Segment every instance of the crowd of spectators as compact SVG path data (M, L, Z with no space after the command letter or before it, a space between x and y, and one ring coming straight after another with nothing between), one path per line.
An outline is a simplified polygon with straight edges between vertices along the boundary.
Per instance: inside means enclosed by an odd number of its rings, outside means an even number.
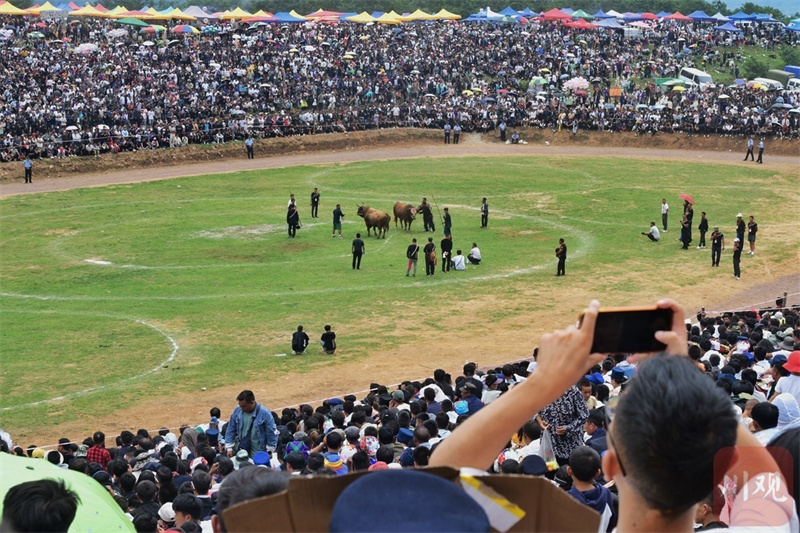
M171 147L187 144L397 127L443 128L445 124L459 124L464 133L523 127L620 132L781 136L796 137L800 126L800 115L788 112L797 97L787 92L755 90L744 85L718 86L703 91L691 86L684 93L656 86L656 78L676 77L682 67L697 65L739 77L742 45L773 51L777 45L797 45L797 33L784 31L781 24L753 23L736 35L713 31L713 23L657 22L638 39L628 39L621 31L573 30L558 22L532 20L530 24L509 25L472 22L411 23L395 26L354 24L251 24L236 22L214 25L199 35L151 34L107 19L67 18L50 20L0 16L0 76L0 161L18 161L24 156L52 158ZM563 84L579 76L591 82L586 90L566 90Z
M456 378L439 368L425 381L405 381L395 388L373 383L364 398L351 395L274 412L259 404L251 391L243 390L227 424L219 407L211 408L209 423L155 431L122 432L109 443L101 430L82 442L63 437L56 448L15 446L7 433L0 431L2 451L45 460L62 467L85 472L107 488L140 531L163 531L172 526L185 531L211 530L226 531L219 512L235 502L283 490L293 475L334 476L355 472L429 466L439 447L452 438L468 450L461 454L450 445L437 463L485 468L494 473L544 476L582 502L598 510L610 532L619 517L617 489L607 468L605 453L616 446L610 438L608 423L617 408L648 362L620 353L592 359L594 367L578 369L578 382L566 366L556 374L567 386L528 417L522 395L511 393L542 372L550 375L554 364L548 354L543 363L538 347L532 358L491 369L467 363ZM681 355L683 370L667 378L664 388L645 391L656 412L648 413L644 400L637 400L640 411L627 415L629 426L639 429L615 433L617 441L654 424L671 432L680 430L681 439L662 443L672 447L669 460L688 465L697 457L680 457L680 446L705 439L696 436L703 431L722 432L723 417L765 445L782 446L792 451L796 465L800 429L800 316L797 308L728 312L715 317L698 315L696 323L683 323L683 311L676 305L672 342L662 336L669 352ZM709 423L697 427L685 417L671 428L668 419L673 394L689 401L696 394L705 394L714 389L717 412L711 404L700 408ZM726 519L718 500L705 499L705 491L688 504L700 503L695 521L705 526ZM522 418L518 427L485 440L467 438L479 420L484 424L507 423L508 417ZM703 472L692 470L679 474L702 485ZM627 447L626 464L642 464ZM548 352L552 339L543 337L541 351ZM798 476L793 477L793 497L798 500ZM652 418L648 424L637 416Z

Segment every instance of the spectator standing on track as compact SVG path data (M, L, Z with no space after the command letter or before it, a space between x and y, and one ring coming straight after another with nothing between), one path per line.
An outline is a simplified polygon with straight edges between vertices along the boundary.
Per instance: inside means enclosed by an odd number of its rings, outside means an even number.
M662 227L662 232L667 232L668 228L668 216L669 206L665 198L662 201L661 209Z
M274 451L278 443L278 436L275 421L270 411L256 401L254 394L251 390L243 390L237 397L238 406L234 410L229 420L225 434L225 445L228 457L233 457L239 449L247 451L251 459L256 452L263 451L270 453Z
M24 170L24 175L25 183L32 183L32 172L33 164L29 156L27 154L23 162Z
M481 211L481 228L488 228L489 205L486 197L482 198Z
M247 159L254 159L254 141L251 135L248 135L247 139L245 141L245 145L246 149Z
M748 139L747 144L747 149L745 157L743 161L747 161L748 157L749 157L751 161L754 161L754 141L751 135Z
M739 280L741 273L740 268L740 264L742 249L742 244L739 238L738 237L734 239L733 258L732 256L734 273L733 275L735 279Z
M749 254L754 256L755 252L756 235L758 230L758 224L754 221L754 217L750 215L748 225L748 240L750 248Z
M762 164L763 162L762 157L764 149L764 143L763 139L761 139L758 145L758 157L756 161L757 163Z

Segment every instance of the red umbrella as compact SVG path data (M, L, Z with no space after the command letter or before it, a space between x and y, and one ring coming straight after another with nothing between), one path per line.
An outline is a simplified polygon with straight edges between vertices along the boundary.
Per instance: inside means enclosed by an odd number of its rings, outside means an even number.
M690 204L694 204L695 203L693 199L690 195L683 193L684 194L680 194L679 197L680 198L690 203Z

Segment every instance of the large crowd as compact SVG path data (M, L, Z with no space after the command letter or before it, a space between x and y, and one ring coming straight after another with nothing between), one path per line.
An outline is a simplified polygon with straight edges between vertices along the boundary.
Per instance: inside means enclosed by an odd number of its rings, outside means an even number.
M409 23L399 26L354 24L252 24L233 22L212 25L200 34L149 33L105 19L69 18L42 20L32 17L0 16L0 139L0 161L20 161L24 156L54 158L256 138L397 127L441 128L458 123L464 133L522 127L648 133L675 133L796 137L800 128L800 114L791 111L797 97L787 92L760 90L746 84L680 91L655 84L657 78L673 78L687 64L722 70L739 78L741 44L771 50L780 44L797 45L798 33L785 31L779 23L752 23L736 34L713 31L715 24L656 21L638 38L627 38L621 30L574 30L559 22L534 19L528 24L495 24L476 22ZM588 87L567 89L574 78L586 79Z
M711 482L711 458L725 446L751 446L750 478L757 479L758 468L782 470L789 486L771 480L774 503L759 499L758 525L777 516L788 528L797 528L800 416L800 318L797 308L746 310L684 320L683 310L672 301L657 304L674 310L672 329L655 334L670 354L647 358L625 354L589 355L598 303L591 303L582 326L545 335L531 358L489 369L468 362L456 377L439 368L425 381L407 381L392 387L371 383L368 394L332 398L319 404L271 411L249 390L241 391L230 414L215 406L207 423L155 430L123 431L107 439L101 430L85 440L63 438L57 447L16 446L8 433L0 432L2 451L33 458L87 474L107 489L140 532L224 530L223 510L240 501L285 490L292 476L337 476L359 471L396 470L444 464L479 468L497 474L518 474L544 477L602 515L602 530L623 529L634 500L638 517L649 504L663 514L663 523L642 525L647 531L662 530L682 516L707 529L743 523L736 504L747 482ZM3 523L28 531L12 513L41 504L42 494L24 500L12 490L5 500ZM791 462L778 454L777 466L758 450L787 449ZM442 517L428 517L429 525L443 518L451 519L464 510L441 507ZM71 498L68 488L55 486L47 495L60 501ZM643 501L631 498L631 486L644 493ZM381 530L380 522L372 522L372 530Z

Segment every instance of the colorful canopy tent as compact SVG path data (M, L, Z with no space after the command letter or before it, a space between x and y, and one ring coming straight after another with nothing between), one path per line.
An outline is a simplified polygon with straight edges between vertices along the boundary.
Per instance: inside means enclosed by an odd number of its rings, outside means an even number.
M607 29L622 29L626 28L614 19L605 19L594 23L597 27Z
M498 13L505 16L517 16L521 15L521 14L509 6L507 7Z
M32 7L26 10L29 14L34 15L39 15L43 12L60 12L64 10L58 8L54 6L48 1L42 5L38 7Z
M112 17L120 16L120 14L128 10L123 6L118 6L106 12L106 14Z
M571 15L573 19L583 19L588 21L590 20L594 20L595 17L581 9L578 10L573 12Z
M68 13L68 16L85 16L103 18L114 18L114 15L112 15L108 12L103 12L98 10L89 4L86 5L86 6L78 10L74 11Z
M596 29L600 26L590 23L583 19L578 19L577 21L565 23L565 26L575 29L581 29L585 30L592 29Z
M665 20L670 20L682 22L693 22L693 19L680 13L681 12L677 11L671 15L664 17Z
M117 14L116 16L124 18L133 18L143 20L148 20L153 18L153 16L145 11L135 10L131 10L129 11L125 11ZM79 13L79 12L84 10L80 10L77 12L70 13L70 15L75 15Z
M711 17L714 19L720 22L728 22L730 19L724 15L721 14L721 12L717 12L716 14Z
M435 18L434 16L421 10L422 9L418 9L412 13L408 15L404 15L398 18L402 21L406 21L410 22L422 20L434 20Z
M614 18L614 16L606 13L601 10L598 10L594 15L595 20L596 19L601 19Z
M252 14L238 7L231 11L225 11L219 18L222 20L238 20L250 17L252 17Z
M106 13L110 11L109 9L105 7L100 3L99 3L94 7L100 11Z
M695 21L706 22L710 21L714 22L717 20L700 10L698 10L686 16Z
M625 12L621 17L618 17L625 22L631 22L644 20L644 18L640 15L636 13L629 12Z
M146 22L145 22L140 19L132 17L125 17L119 19L115 21L119 24L134 26L139 27L149 27L150 25Z
M342 12L330 11L325 11L321 9L313 13L306 15L306 18L319 18L336 17L340 17L346 13Z
M538 17L540 13L532 11L530 8L526 7L526 8L518 13L524 17L529 18L534 17Z
M350 22L363 23L376 22L377 19L365 11L355 16L346 17L345 20Z
M558 9L554 8L550 10L543 13L540 17L544 20L571 20L571 16Z
M656 15L652 13L648 12L642 12L644 13L639 13L642 19L647 20L654 21L660 18Z
M606 12L607 14L608 15L612 17L617 18L622 16L622 14L612 9Z
M27 15L28 13L24 10L18 8L14 6L9 2L0 5L0 15Z
M397 24L401 24L402 22L398 17L397 19L397 14L393 11L389 13L384 13L381 17L377 18L376 22L380 24L389 24L393 25Z
M296 18L302 19L303 21L307 21L308 19L302 15L298 13L294 10L292 10L288 13L291 15Z
M196 21L198 17L182 12L179 8L175 8L163 14L161 18L164 19L169 20L176 19L174 20L192 21Z
M450 12L445 9L442 9L433 16L438 20L460 20L462 17L459 15Z
M734 33L742 33L743 31L731 23L729 22L719 26L715 27L714 30L719 31Z
M740 11L734 14L729 16L728 18L733 21L751 21L755 20L755 17L748 14L740 10Z
M2 453L0 457L0 479L4 480L0 485L0 513L3 500L10 488L20 483L45 479L63 480L70 489L80 495L80 500L75 517L69 529L70 532L113 531L117 533L135 532L132 522L125 515L103 485L85 474L77 471L60 468L45 460L23 457Z
M656 15L659 19L664 18L672 14L670 13L665 11L661 11Z
M217 19L211 12L200 7L195 5L192 5L183 10L183 13L196 17L201 20L204 18L211 19Z
M278 23L299 23L306 22L306 19L303 17L297 17L287 12L276 12L274 17Z

